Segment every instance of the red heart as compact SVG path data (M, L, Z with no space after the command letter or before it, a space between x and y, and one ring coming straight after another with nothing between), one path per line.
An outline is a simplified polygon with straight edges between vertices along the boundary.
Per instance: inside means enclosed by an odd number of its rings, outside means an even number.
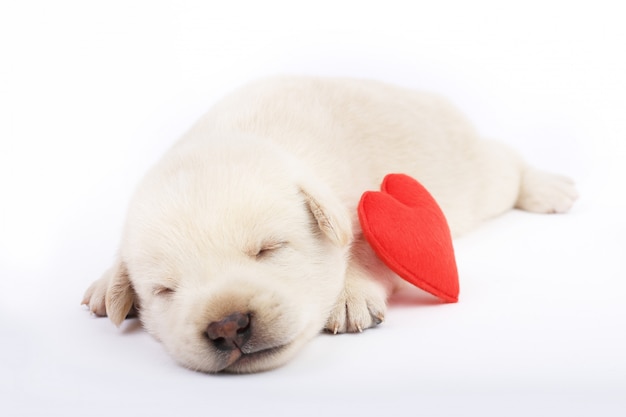
M390 174L385 177L381 186L381 192L367 191L362 195L358 208L359 219L365 237L380 259L393 271L407 281L447 302L457 302L459 291L458 274L450 232L445 216L431 194L416 180L404 174Z

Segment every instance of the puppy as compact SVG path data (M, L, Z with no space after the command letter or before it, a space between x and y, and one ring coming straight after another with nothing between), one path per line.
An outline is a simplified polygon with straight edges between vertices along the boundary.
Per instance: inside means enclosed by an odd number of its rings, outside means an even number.
M364 190L378 190L383 177L392 172L407 173L420 181L440 203L454 237L513 207L535 212L556 213L568 211L577 195L570 179L532 169L516 153L500 144L482 140L459 112L439 97L365 80L302 78L276 78L253 83L219 102L145 176L131 201L117 258L112 267L87 290L83 301L96 316L108 316L117 326L135 309L143 325L181 365L203 372L254 372L270 369L285 363L323 328L333 333L359 332L383 322L387 299L401 281L377 259L363 239L355 209Z

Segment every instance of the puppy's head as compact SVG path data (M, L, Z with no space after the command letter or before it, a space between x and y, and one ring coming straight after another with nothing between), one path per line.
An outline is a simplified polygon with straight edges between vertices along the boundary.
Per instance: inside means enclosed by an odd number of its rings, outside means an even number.
M240 139L231 144L202 147L192 143L179 145L149 173L136 192L129 211L118 263L114 266L107 296L107 313L117 325L122 321L133 304L140 306L140 317L146 329L163 343L173 357L186 367L207 372L255 372L282 365L307 341L321 330L343 286L348 246L352 237L350 216L339 200L309 172L279 150L253 140Z

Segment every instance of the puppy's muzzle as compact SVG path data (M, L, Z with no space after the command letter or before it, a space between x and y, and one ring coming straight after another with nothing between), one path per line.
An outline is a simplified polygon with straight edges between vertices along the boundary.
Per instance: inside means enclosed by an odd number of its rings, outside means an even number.
M212 342L216 349L223 351L230 351L236 349L240 349L250 338L252 334L252 324L251 315L248 313L235 312L221 320L210 323L207 328L206 333L208 339Z

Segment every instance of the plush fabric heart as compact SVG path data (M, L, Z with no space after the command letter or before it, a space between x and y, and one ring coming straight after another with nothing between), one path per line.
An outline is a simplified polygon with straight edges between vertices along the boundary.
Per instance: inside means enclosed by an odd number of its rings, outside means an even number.
M450 231L445 216L431 194L416 180L404 174L388 174L382 183L380 192L366 191L361 198L358 209L359 220L365 237L380 259L393 271L407 281L447 302L457 302L459 291L458 275Z

